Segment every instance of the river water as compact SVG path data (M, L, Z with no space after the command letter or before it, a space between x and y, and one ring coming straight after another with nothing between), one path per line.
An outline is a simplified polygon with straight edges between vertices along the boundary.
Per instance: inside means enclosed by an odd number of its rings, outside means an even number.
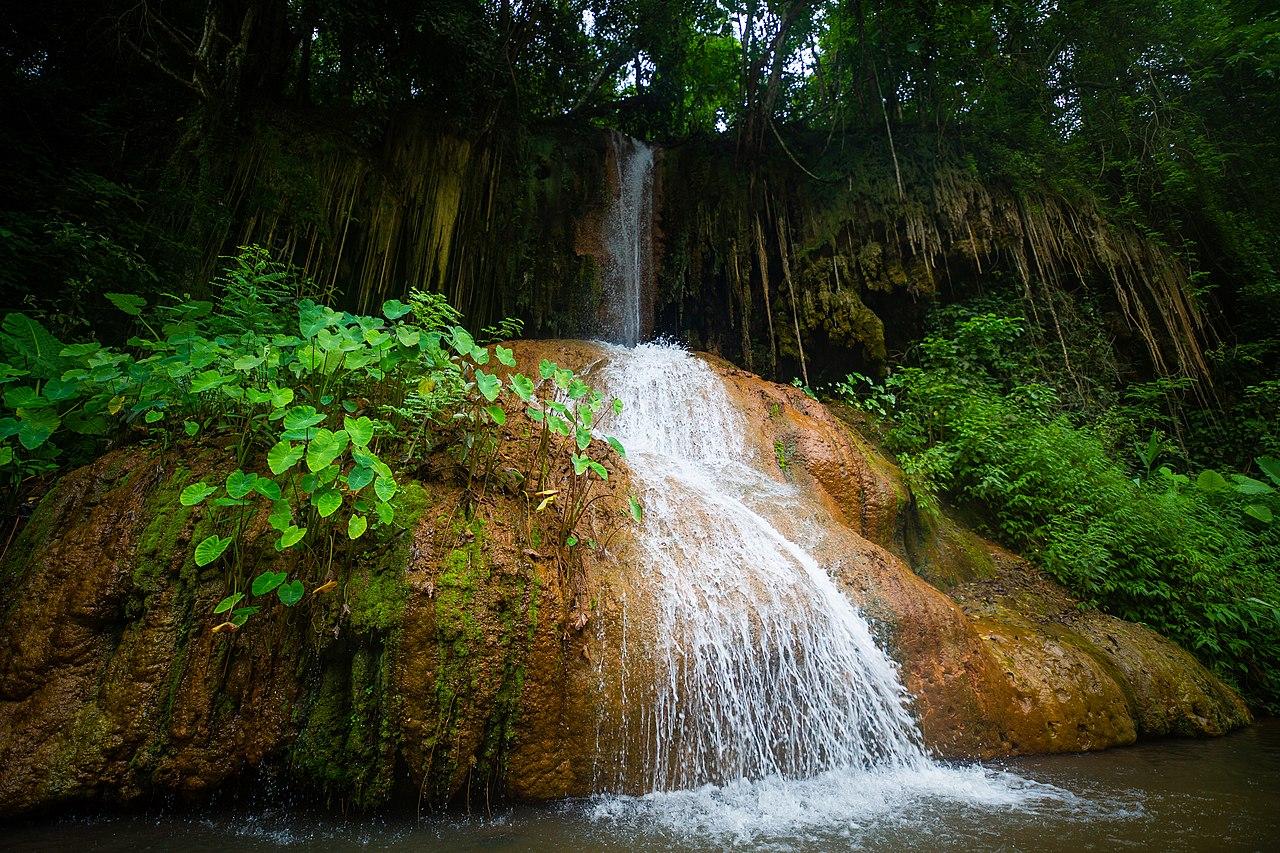
M296 802L184 814L147 813L128 816L82 816L0 827L0 849L20 851L271 851L419 850L482 851L571 850L598 851L639 850L697 851L726 849L803 851L850 850L1274 850L1280 847L1280 721L1268 720L1222 739L1168 740L1092 754L1030 758L985 765L985 773L1009 772L1038 790L1037 796L1005 802L969 802L923 794L888 811L865 807L878 794L864 777L855 791L835 792L836 779L811 796L846 803L846 811L831 810L829 822L771 832L758 825L735 830L729 805L721 818L684 825L652 819L655 813L619 807L618 797L503 810L489 817L452 815L345 822L328 815L311 815Z

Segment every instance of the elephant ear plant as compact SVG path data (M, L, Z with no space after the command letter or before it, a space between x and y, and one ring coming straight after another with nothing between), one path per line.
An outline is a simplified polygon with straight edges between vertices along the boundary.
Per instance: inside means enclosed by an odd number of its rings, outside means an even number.
M538 382L514 372L504 380L489 366L492 358L508 370L516 365L513 352L502 345L479 345L443 297L416 291L382 306L381 316L353 315L296 296L307 284L255 247L243 249L217 281L224 293L218 302L186 299L150 308L142 297L109 293L111 304L135 319L140 331L123 351L88 342L64 345L32 317L10 313L0 328L0 377L5 411L0 413L0 470L16 488L25 479L89 457L109 438L137 437L159 444L206 435L233 450L236 467L221 480L192 482L178 496L182 506L206 508L214 530L195 544L193 559L200 566L227 566L229 593L214 607L218 631L234 631L271 603L292 607L307 595L305 571L326 578L310 592L332 589L334 547L395 523L393 500L400 489L394 467L444 445L465 470L469 491L491 480L509 410L523 407L540 426L523 480L545 492L550 450L548 430L574 437L573 471L562 505L562 541L570 545L589 490L577 478L607 478L607 469L592 453L623 453L616 439L595 437L605 407L600 395L567 370L545 365ZM288 572L268 568L246 579L249 547L265 516L276 552L298 549L306 555ZM513 320L485 332L499 335L520 330Z

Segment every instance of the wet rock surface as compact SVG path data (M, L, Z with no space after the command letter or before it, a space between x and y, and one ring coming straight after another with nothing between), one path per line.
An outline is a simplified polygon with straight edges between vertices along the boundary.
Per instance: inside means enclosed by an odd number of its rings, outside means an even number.
M278 609L233 635L211 634L213 608L229 587L225 568L196 569L189 553L210 524L201 511L179 506L175 496L186 483L231 467L224 452L186 447L167 452L120 450L59 479L9 551L0 572L9 591L0 613L0 815L13 816L73 802L139 803L173 795L197 799L274 774L326 801L355 808L504 795L536 800L590 792L596 783L596 752L626 753L611 725L623 696L604 674L620 665L619 601L631 601L627 617L643 623L646 575L637 569L625 532L569 570L561 554L538 538L538 521L520 495L489 492L464 523L458 484L426 474L398 500L398 531L340 558L339 587L288 612ZM806 545L871 621L899 666L928 746L938 755L979 757L1105 748L1151 735L1218 735L1250 721L1239 697L1180 648L1143 627L1084 609L1029 564L948 521L921 525L897 469L850 426L795 388L770 383L708 356L751 428L750 445L818 506L813 518L777 518L776 527ZM609 357L608 350L580 341L517 343L518 369L533 373L542 357L590 374ZM628 488L625 463L616 463L592 527L602 541L614 527ZM629 701L641 701L654 672L631 663ZM307 576L309 590L325 578Z

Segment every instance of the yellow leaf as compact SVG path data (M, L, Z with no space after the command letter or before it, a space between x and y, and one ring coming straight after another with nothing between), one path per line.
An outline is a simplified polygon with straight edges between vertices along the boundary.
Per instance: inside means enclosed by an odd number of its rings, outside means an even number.
M338 585L336 580L331 579L312 591L312 595L330 591L338 586Z
M117 395L110 400L108 404L108 410L110 414L115 415L120 411L125 401L124 395Z
M540 512L546 508L547 506L555 501L555 495L553 494L544 498L540 503L536 509L536 512Z
M237 626L233 622L227 621L214 626L211 630L211 633L217 634L226 631L233 632L237 630Z

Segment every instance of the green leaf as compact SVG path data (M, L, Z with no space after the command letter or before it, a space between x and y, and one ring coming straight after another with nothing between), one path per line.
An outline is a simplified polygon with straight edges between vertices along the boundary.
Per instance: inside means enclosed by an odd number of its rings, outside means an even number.
M634 494L628 496L629 502L629 511L631 516L636 523L642 523L644 514L642 505Z
M350 518L348 524L348 535L351 540L359 539L365 532L368 525L367 519L364 515L353 514Z
M186 420L184 423L184 432L189 437L193 437L200 431L200 426L196 421Z
M375 476L375 472L372 468L361 465L356 465L347 476L347 485L349 490L353 492L357 492L372 482Z
M147 303L144 298L132 294L110 293L105 293L104 296L119 310L130 316L140 316Z
M372 439L374 432L374 422L369 418L364 416L354 419L344 416L344 428L348 435L352 444L362 448L366 447Z
M383 476L378 476L374 485L374 489L377 496L382 502L390 501L397 491L397 485L393 479Z
M281 531L281 535L275 546L278 551L282 551L300 542L307 532L307 528L300 528L291 524Z
M157 409L153 409L146 412L144 419L145 423L152 424L162 420L164 416L163 412Z
M309 470L315 472L332 464L346 449L349 442L348 435L345 430L340 430L336 433L324 428L318 428L307 447L306 456L306 463Z
M247 496L254 488L257 479L257 475L244 472L238 469L228 475L226 481L226 491L231 498L238 499Z
M55 410L44 408L31 410L27 409L18 409L19 423L18 438L23 447L29 450L35 450L44 444L57 429L61 421Z
M516 373L509 377L508 381L512 389L521 400L527 402L531 399L534 388L534 382L528 377L522 374Z
M506 413L502 406L497 404L487 407L486 411L495 423L500 426L506 424Z
M279 599L285 606L291 607L297 604L303 597L305 593L305 587L300 579L295 579L278 587L276 591Z
M477 346L472 350L470 355L473 361L479 365L487 365L490 357L487 349Z
M545 416L543 412L530 406L530 407L526 409L526 415L535 422L540 423L544 421Z
M52 378L61 375L64 363L60 354L63 347L60 341L37 321L20 312L7 314L0 326L5 333L8 346L15 350L27 360L33 373L40 378Z
M551 430L567 437L571 434L571 429L570 424L566 420L554 415L547 415L547 421Z
M210 485L202 481L190 485L183 489L180 495L180 503L184 506L194 506L200 504L217 490L216 486Z
M470 355L475 348L475 342L473 338L467 330L460 326L454 326L451 330L451 335L450 342L459 355Z
M322 423L326 416L318 412L314 407L307 405L293 407L284 416L284 426L286 430L293 431L305 429Z
M1197 488L1202 491L1211 492L1223 491L1230 488L1228 482L1218 472L1211 469L1204 469L1197 477L1195 483Z
M579 400L590 391L590 386L575 377L570 382L567 391L569 397L573 400Z
M613 398L611 404L614 415L620 415L623 410L623 402L618 398Z
M250 606L237 609L233 613L230 621L238 627L242 627L250 617L260 612L261 608L257 606Z
M591 442L592 438L590 431L585 428L580 426L575 430L575 441L577 446L580 451L587 449Z
M273 502L272 511L269 516L269 522L272 528L278 531L284 531L292 525L293 517L292 505L286 500L280 499Z
M567 547L572 548L578 544L579 540L575 535L569 534L566 538L565 543Z
M253 370L263 363L264 359L260 356L243 355L236 359L232 364L233 369L238 371L247 372Z
M0 468L9 465L13 459L13 449L10 447L4 446L6 447L0 447Z
M608 471L602 464L594 460L588 460L587 464L590 471L594 472L599 477L603 480L608 480Z
M196 565L202 567L208 565L218 559L226 550L233 540L230 536L225 538L212 534L200 542L196 547L194 557Z
M259 494L273 501L277 501L281 499L281 489L279 484L273 480L261 476L257 476L252 489Z
M379 519L379 523L384 525L393 523L394 517L394 507L389 503L385 501L378 501L375 505L375 511Z
M1269 524L1273 522L1273 514L1269 507L1259 504L1251 504L1244 507L1244 512L1250 516L1264 523Z
M497 397L501 389L501 381L496 377L478 369L475 373L475 379L477 388L487 401L493 402Z
M191 392L197 394L204 393L217 388L232 381L232 377L225 376L217 370L211 369L202 372L193 379L190 388Z
M589 459L590 458L576 454L571 454L571 460L575 475L580 475L587 471Z
M558 372L558 365L546 359L540 360L539 371L540 378L544 380L553 377Z
M499 363L508 367L514 367L517 363L512 350L499 345L495 345L495 355Z
M279 476L292 468L302 457L304 453L304 448L301 444L296 446L286 440L281 440L271 448L267 455L268 466L274 475Z
M1234 483L1234 490L1239 493L1248 496L1254 496L1268 494L1274 492L1273 487L1268 484L1242 474L1232 474L1231 478Z
M384 316L390 320L397 320L406 315L412 311L412 307L398 300L393 299L384 302L382 309Z
M625 458L626 454L625 448L617 438L612 436L607 436L606 442L620 457Z
M219 614L231 610L238 602L244 598L244 593L237 592L222 599L214 609L213 614Z
M1260 457L1255 460L1260 469L1268 476L1276 486L1280 487L1280 459L1268 457Z
M292 402L295 395L293 389L286 387L273 387L270 391L271 401L273 408L280 409Z
M278 572L270 570L266 570L257 576L252 582L251 591L254 596L261 596L269 593L279 587L287 578L287 573L282 571Z
M326 488L316 493L314 497L314 502L317 508L318 513L321 518L327 518L335 513L340 507L342 503L342 496L337 490L330 488Z

